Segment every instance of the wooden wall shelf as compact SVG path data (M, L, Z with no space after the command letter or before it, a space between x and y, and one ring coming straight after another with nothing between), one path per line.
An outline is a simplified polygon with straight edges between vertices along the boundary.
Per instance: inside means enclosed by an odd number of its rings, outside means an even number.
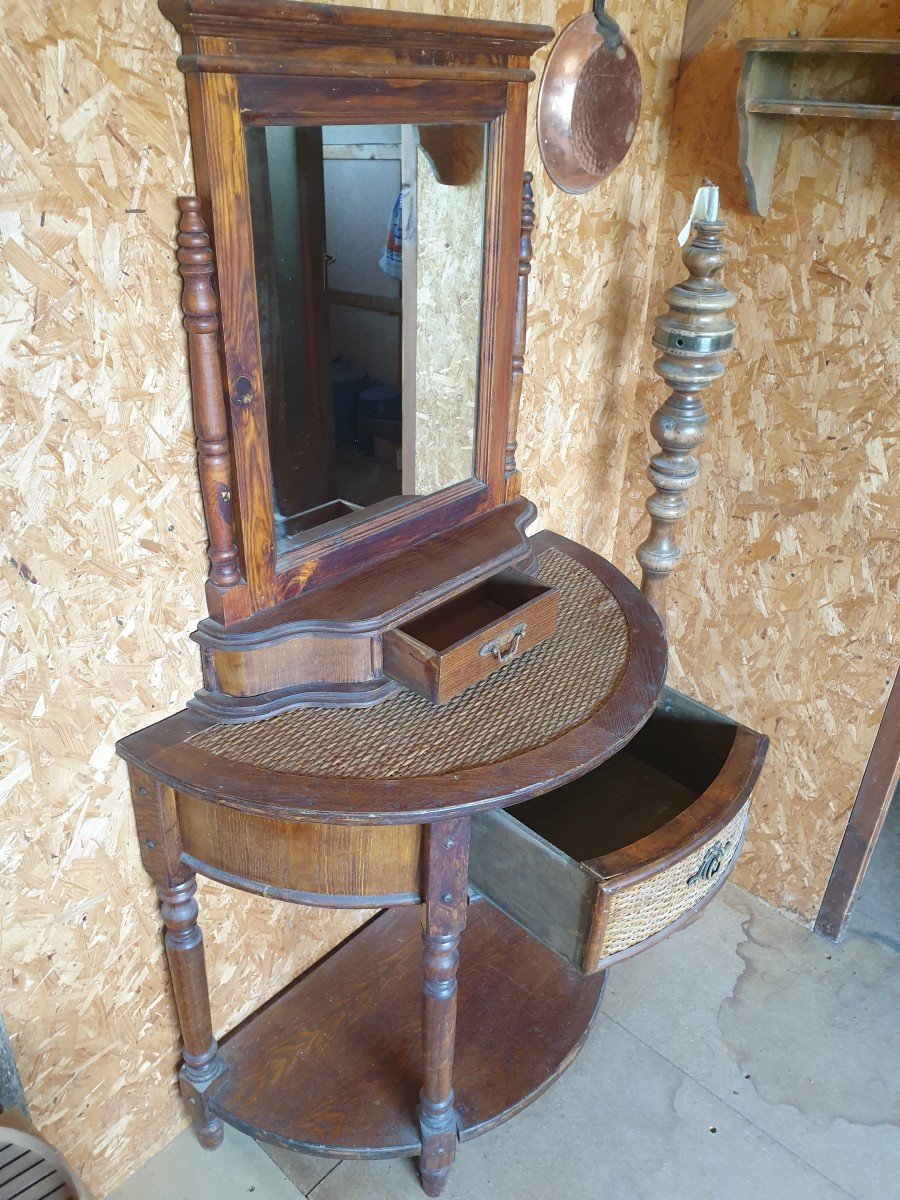
M747 113L769 113L801 116L805 115L854 119L897 120L900 116L900 105L858 104L836 101L810 99L801 101L759 99L747 104Z
M751 212L764 217L768 212L784 116L861 120L897 121L900 117L900 105L891 73L900 57L900 41L884 39L749 39L737 43L745 56L737 94L737 110L739 129L739 163L745 180ZM887 95L876 97L825 96L818 93L830 90L828 79L835 64L861 56L884 60ZM879 85L879 70L868 70L874 87Z

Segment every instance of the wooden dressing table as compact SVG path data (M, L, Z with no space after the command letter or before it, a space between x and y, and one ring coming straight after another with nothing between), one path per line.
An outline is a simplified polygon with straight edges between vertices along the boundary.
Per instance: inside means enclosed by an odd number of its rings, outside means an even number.
M182 1092L203 1145L218 1145L224 1120L257 1137L310 1153L343 1157L418 1156L424 1191L439 1194L460 1141L485 1133L535 1099L575 1057L599 1009L607 968L691 920L724 882L739 850L765 739L663 686L667 646L652 604L606 560L552 533L524 536L535 509L518 494L515 446L534 214L529 179L522 185L528 59L552 34L541 27L262 0L160 0L182 37L198 198L182 198L179 243L202 493L210 541L209 616L197 629L205 684L184 711L123 740L143 861L158 888L183 1041ZM338 344L347 289L327 289L335 225L337 163L394 161L382 150L359 154L360 130L377 122L379 146L397 146L403 235L401 305L402 468L375 464L365 447L393 421L359 414L354 444L341 443L333 396L323 384L321 292L332 319L330 350ZM217 1045L212 1028L196 896L196 874L295 903L385 910ZM465 246L446 239L446 261L434 276L429 237L431 230L469 230ZM483 211L483 229L471 230L470 213ZM285 265L297 227L298 259Z

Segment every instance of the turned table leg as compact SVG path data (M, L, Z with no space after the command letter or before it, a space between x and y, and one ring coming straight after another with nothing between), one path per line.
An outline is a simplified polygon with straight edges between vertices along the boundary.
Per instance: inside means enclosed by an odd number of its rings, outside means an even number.
M197 923L196 876L183 862L175 792L133 765L129 767L132 798L143 865L155 883L166 930L165 943L183 1041L183 1062L179 1075L180 1090L202 1146L213 1149L222 1143L223 1122L211 1113L206 1094L211 1084L225 1068L217 1057L217 1044L213 1037L202 935Z
M422 1148L419 1163L423 1189L428 1196L439 1196L445 1185L455 1154L457 1136L452 1076L456 1029L458 945L466 917L468 874L469 820L460 819L434 823L426 828L427 854L423 938L423 1078L418 1115Z
M183 1040L183 1064L179 1073L180 1089L200 1143L211 1150L223 1141L223 1122L209 1110L206 1091L222 1070L217 1058L217 1044L213 1036L202 936L197 920L196 881L192 874L187 880L174 886L157 885L163 920L166 926L165 943Z

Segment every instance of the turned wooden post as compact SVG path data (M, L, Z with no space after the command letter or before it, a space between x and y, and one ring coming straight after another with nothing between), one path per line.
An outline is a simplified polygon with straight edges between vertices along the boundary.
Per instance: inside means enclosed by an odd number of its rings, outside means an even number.
M430 1196L438 1196L443 1188L455 1157L457 1130L452 1079L456 1029L458 948L466 917L468 877L469 819L458 819L430 824L426 829L427 855L423 939L423 1082L418 1113L421 1139L420 1172L424 1191Z
M520 495L520 474L516 462L518 416L521 399L524 373L524 361L527 333L528 286L533 250L532 234L535 223L535 211L532 184L533 174L526 171L523 182L520 237L511 379L506 452L504 470L505 500L510 501Z
M179 1075L180 1091L202 1146L213 1149L222 1143L223 1122L211 1113L205 1096L210 1084L227 1069L217 1056L217 1044L213 1035L202 935L197 923L196 876L182 860L182 847L175 791L133 765L129 765L131 791L142 861L146 870L155 883L165 929L165 945L183 1043L183 1060Z
M208 552L210 567L207 591L211 616L223 617L224 593L241 583L234 533L231 498L232 494L230 451L219 354L219 327L217 298L213 286L214 262L209 237L202 218L200 200L196 197L181 197L177 200L180 211L177 258L183 282L182 307L188 343L194 422L197 440L198 464L203 505L209 539Z
M217 1043L213 1036L202 934L197 922L196 878L192 873L184 882L170 886L157 884L162 916L166 928L165 943L183 1041L183 1063L179 1075L180 1089L200 1142L205 1147L211 1149L220 1145L223 1139L223 1122L209 1110L204 1093L223 1069L217 1058Z
M718 220L696 220L693 239L682 254L690 277L664 293L670 311L657 319L652 344L663 352L655 364L655 370L673 390L651 421L651 431L662 450L651 458L647 474L656 490L646 503L651 522L649 535L636 552L642 571L642 591L666 625L666 580L682 554L675 541L676 530L688 508L686 493L699 477L699 465L692 453L705 439L709 420L698 394L725 372L719 357L732 349L735 324L724 315L737 301L718 278L728 258L721 237L726 224Z

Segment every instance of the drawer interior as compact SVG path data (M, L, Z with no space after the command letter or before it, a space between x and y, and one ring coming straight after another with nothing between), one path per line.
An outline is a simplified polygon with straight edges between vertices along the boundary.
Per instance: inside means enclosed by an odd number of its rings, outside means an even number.
M768 740L667 687L644 729L617 754L580 778L509 809L477 814L472 823L470 874L471 885L524 928L582 970L592 972L635 952L705 904L728 874L741 842L747 817L747 801L760 769Z
M658 708L642 731L620 752L584 776L556 790L510 808L509 814L574 860L584 861L610 854L652 834L687 809L711 785L723 767L734 744L738 726L720 714L666 688Z
M478 585L400 626L400 631L436 652L442 652L513 612L530 601L543 595L550 589L536 580L530 580L515 571L506 571L492 577Z

